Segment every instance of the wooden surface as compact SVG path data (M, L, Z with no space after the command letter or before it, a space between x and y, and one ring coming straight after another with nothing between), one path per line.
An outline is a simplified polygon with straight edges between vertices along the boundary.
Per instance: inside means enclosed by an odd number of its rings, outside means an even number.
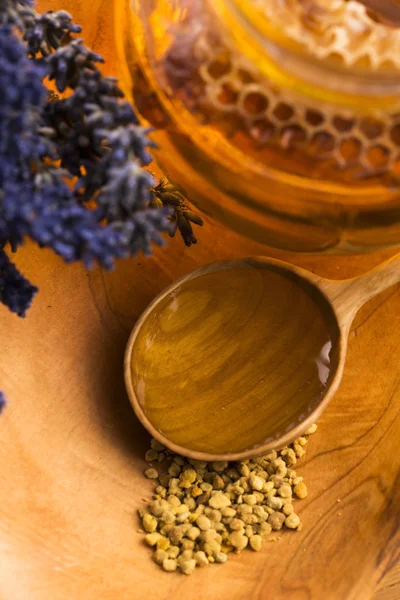
M368 303L358 314L351 333L346 370L340 390L320 420L318 432L310 441L306 459L297 471L306 478L310 493L300 509L304 527L302 533L284 536L258 553L245 552L222 566L203 569L189 578L162 573L151 561L148 550L142 546L135 514L143 496L149 496L152 484L143 477L143 455L149 441L128 403L123 382L123 353L130 330L145 307L167 284L197 267L217 259L240 257L266 252L207 220L197 248L186 249L177 238L166 251L157 251L152 260L122 261L117 271L107 275L99 270L87 273L78 265L67 267L49 252L29 246L18 254L17 263L42 290L25 322L0 309L0 381L10 403L0 421L0 598L6 600L163 600L170 597L176 600L369 600L398 600L400 596L400 571L394 567L400 558L400 455L397 448L400 432L399 348L400 332L400 288L394 287ZM67 7L85 27L88 43L111 58L109 69L115 67L110 19L111 0L70 0ZM335 279L360 274L384 259L383 255L364 258L300 258L273 251L269 253ZM62 1L40 2L42 8L61 6Z

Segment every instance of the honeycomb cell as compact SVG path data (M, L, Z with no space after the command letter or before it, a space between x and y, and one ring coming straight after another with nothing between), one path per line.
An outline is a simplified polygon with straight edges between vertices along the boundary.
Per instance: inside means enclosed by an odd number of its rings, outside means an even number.
M369 148L366 153L366 157L369 165L372 168L379 169L383 168L387 165L390 155L389 149L387 147L380 145L376 145Z
M255 77L254 79L253 75L243 68L237 68L235 73L238 80L245 85L250 84L255 82Z
M310 143L309 150L314 154L321 155L325 155L333 151L335 147L335 140L333 135L329 131L322 130L314 134L312 138Z
M229 54L227 53L222 53L220 55L207 65L207 69L206 70L211 79L218 81L223 77L227 75L232 70L232 66Z
M348 132L353 128L354 124L354 119L347 118L340 116L335 116L332 121L332 123L336 130L340 133L346 133Z
M219 91L216 96L218 103L223 107L227 107L234 108L237 103L239 96L238 92L228 83L225 83L220 86Z
M400 178L400 156L397 156L393 166L393 171L395 175L399 178Z
M245 93L242 98L242 106L244 110L248 115L253 116L258 116L265 112L268 107L268 99L260 90L255 89Z
M293 108L289 105L283 102L279 102L273 111L273 113L274 117L280 121L287 121L293 116L294 112Z
M306 122L310 125L314 127L317 127L323 124L324 120L325 120L323 115L318 111L309 109L310 110L306 110L305 116Z
M342 164L352 164L357 160L360 155L362 149L362 145L359 139L352 137L343 140L340 144L338 151L339 159Z
M305 132L303 128L297 125L290 125L283 128L280 135L280 144L284 149L288 149L300 146L304 143L307 137Z
M380 121L371 117L368 117L361 120L360 125L360 130L367 139L372 140L378 137L383 134L384 128L384 124Z
M261 145L268 143L274 136L276 132L276 127L267 117L261 118L254 121L250 129L250 135L255 141Z
M400 146L400 123L398 123L391 128L390 135L392 142L398 146Z

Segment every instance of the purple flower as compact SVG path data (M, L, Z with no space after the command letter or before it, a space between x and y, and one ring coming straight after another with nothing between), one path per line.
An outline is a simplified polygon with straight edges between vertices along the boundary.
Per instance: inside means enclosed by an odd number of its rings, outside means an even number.
M42 141L37 131L37 124L40 120L40 111L48 93L41 82L46 73L46 68L35 64L27 58L24 46L13 33L10 26L0 26L0 87L2 91L0 95L0 190L3 186L5 178L10 178L10 171L15 175L18 170L24 171L24 176L28 176L29 162L27 162L31 156L39 156L41 151L44 151Z
M11 25L17 27L22 31L24 28L24 20L27 14L31 13L33 9L33 0L0 0L0 25Z
M3 393L0 390L0 415L6 405L6 401Z
M23 316L37 289L22 277L3 251L7 243L15 252L28 236L42 246L50 247L67 262L82 261L87 267L97 262L105 268L111 268L117 258L139 253L151 254L153 244L164 245L163 231L173 234L177 224L187 244L195 241L190 222L201 224L201 220L191 213L181 199L156 185L154 177L143 168L151 162L150 150L156 146L149 136L151 130L140 126L132 106L125 101L115 78L103 76L97 65L103 61L102 57L88 49L80 39L73 39L72 35L81 31L66 11L50 11L40 15L36 13L30 0L0 0L0 162L0 247L2 266L0 285L0 300L14 312ZM59 91L69 90L68 97L49 101L49 94L42 82L46 76L54 80ZM71 176L76 178L75 189L66 182ZM15 33L17 27L23 36Z
M37 291L36 287L30 284L28 280L24 278L15 266L9 259L4 251L0 251L0 301L8 307L10 311L15 312L19 317L24 317L27 310L30 306L33 298Z
M55 49L59 47L67 34L81 32L81 27L73 23L71 15L67 12L63 10L57 11L49 11L40 16L33 11L25 11L24 20L24 34L23 38L27 43L28 53L34 57L39 53L43 56L47 56Z
M84 46L82 39L75 39L65 46L61 47L48 57L46 62L49 68L49 76L50 80L55 80L57 88L60 92L64 92L67 87L75 88L79 80L79 75L83 69L89 69L96 70L94 62L104 62L104 60L100 55L93 52Z

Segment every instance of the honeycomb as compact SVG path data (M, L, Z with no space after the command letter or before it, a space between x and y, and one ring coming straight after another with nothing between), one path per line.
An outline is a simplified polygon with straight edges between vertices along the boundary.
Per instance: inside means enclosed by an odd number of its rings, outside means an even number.
M324 60L332 58L341 60L348 66L364 65L368 68L377 69L384 67L400 68L400 29L391 28L375 19L372 13L362 4L355 0L267 0L254 0L254 4L267 19L283 30L286 36L294 40L309 53L319 59ZM382 0L383 5L387 0Z
M390 114L376 111L365 116L356 115L346 110L339 111L337 107L326 103L321 107L296 92L278 88L262 76L246 58L232 51L208 24L206 18L200 28L198 14L192 36L186 20L183 46L178 36L166 55L164 64L170 85L191 112L197 112L202 121L215 127L224 133L236 147L273 167L307 177L321 177L331 180L363 184L370 179L391 185L400 183L400 114ZM316 25L314 33L319 32L319 25L331 41L330 46L314 46L321 57L337 51L338 44L346 50L346 35L338 33L333 24L339 20L338 15L347 9L354 17L353 29L360 31L365 23L371 21L362 5L357 2L340 0L273 0L262 3L263 8L274 6L289 25L287 31L296 31L290 27L298 18L311 19ZM364 45L355 52L359 58L369 51ZM332 18L322 25L323 17L327 10ZM286 13L288 9L294 11L290 20ZM350 60L343 50L343 60ZM400 51L393 61L400 61ZM360 23L359 30L354 23Z

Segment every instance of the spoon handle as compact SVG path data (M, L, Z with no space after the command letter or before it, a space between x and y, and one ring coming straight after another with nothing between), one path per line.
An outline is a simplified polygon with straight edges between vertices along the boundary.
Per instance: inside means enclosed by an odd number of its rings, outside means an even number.
M395 284L400 282L400 254L397 254L382 264L363 275L355 278L341 281L331 281L325 280L321 286L323 290L330 299L336 312L341 325L349 325L358 311L366 302Z

